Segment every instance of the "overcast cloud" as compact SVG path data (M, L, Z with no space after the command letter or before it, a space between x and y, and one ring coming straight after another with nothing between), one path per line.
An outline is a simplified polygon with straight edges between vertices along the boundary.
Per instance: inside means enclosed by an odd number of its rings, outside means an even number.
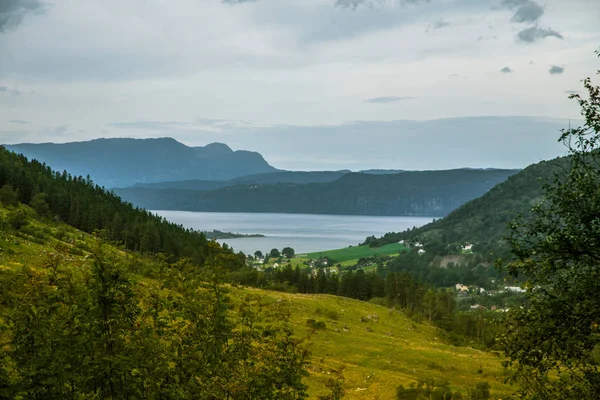
M569 118L579 118L577 102L568 99L567 92L579 90L581 78L592 75L600 66L594 54L600 35L600 2L593 0L428 0L179 0L175 3L156 0L79 0L75 1L5 0L0 1L0 142L85 140L102 136L172 136L188 144L201 145L217 139L237 149L259 150L279 168L311 169L368 168L432 168L463 163L475 166L509 163L510 159L492 161L500 139L513 144L515 159L524 162L561 151L555 147L556 128ZM458 148L442 157L425 157L439 143L467 148L477 155L467 158ZM476 132L481 126L471 122L493 115L499 138ZM528 119L528 128L537 132L524 141L516 117ZM412 124L429 133L407 140ZM503 74L498 72L503 65L519 73ZM561 65L569 66L560 73L548 68ZM303 145L304 137L309 137L311 146ZM370 148L363 158L357 154ZM342 139L345 146L333 146Z

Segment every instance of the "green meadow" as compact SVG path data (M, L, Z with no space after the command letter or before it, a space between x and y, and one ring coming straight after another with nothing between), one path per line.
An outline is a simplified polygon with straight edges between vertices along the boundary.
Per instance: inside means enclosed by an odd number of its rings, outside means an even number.
M371 303L329 295L312 295L283 293L250 288L229 286L230 295L234 304L249 294L258 295L274 309L283 310L289 317L289 322L296 336L303 340L302 345L309 352L308 375L305 379L312 400L328 393L327 381L336 375L335 371L342 371L346 399L393 399L398 385L408 386L420 379L430 379L449 382L451 389L466 394L468 389L483 381L490 383L493 395L500 397L511 392L512 388L502 382L504 375L500 356L467 347L457 347L447 344L443 338L443 332L432 326L415 321L399 311ZM25 266L37 269L49 254L60 248L69 252L76 266L96 244L97 238L60 223L38 221L31 209L24 207L29 217L29 226L17 233L0 230L0 270L18 271ZM376 254L392 254L402 249L401 245L390 245L380 253L363 246L320 253L341 259L358 258ZM140 277L138 291L153 284L149 278ZM151 262L136 254L122 252L123 257L137 257L142 262ZM6 210L0 209L0 217L6 218ZM319 323L317 329L309 320Z
M349 247L340 249L309 253L304 256L315 259L327 257L340 263L344 262L377 255L394 255L406 249L404 245L397 243L392 243L376 248L372 248L366 245Z

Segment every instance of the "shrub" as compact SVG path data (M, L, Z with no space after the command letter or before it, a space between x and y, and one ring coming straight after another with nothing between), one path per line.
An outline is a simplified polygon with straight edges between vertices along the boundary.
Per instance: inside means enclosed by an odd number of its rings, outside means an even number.
M326 325L325 322L312 319L308 319L306 323L310 328L317 330L322 330L326 329Z
M8 214L8 218L7 218L10 225L15 229L19 230L27 225L28 225L29 222L27 217L27 213L22 209L17 209L13 211L12 211Z

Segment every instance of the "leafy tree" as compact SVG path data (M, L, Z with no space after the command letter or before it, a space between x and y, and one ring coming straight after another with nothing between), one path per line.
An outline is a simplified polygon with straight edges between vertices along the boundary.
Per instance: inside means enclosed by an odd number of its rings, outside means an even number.
M295 256L295 252L293 248L289 247L284 247L286 248L283 248L281 253L284 257L288 258L292 258Z
M37 193L32 199L30 203L31 207L37 212L37 214L43 217L48 215L50 212L50 207L47 201L48 196L44 193Z
M27 214L25 210L20 208L14 210L9 213L7 219L9 223L12 227L16 229L20 229L25 226L29 223Z
M17 191L13 189L13 188L10 184L6 184L0 188L0 203L5 206L16 206L18 203L18 195Z
M254 254L255 258L260 259L264 258L263 257L263 253L260 251L256 251Z
M533 209L533 218L528 222L516 221L508 238L515 260L508 265L508 270L514 275L525 275L529 301L525 308L516 310L510 319L511 329L504 339L507 354L514 369L514 379L521 381L521 394L523 398L589 399L600 398L600 376L599 365L593 354L600 346L600 204L600 87L593 85L588 77L583 82L589 94L589 100L577 95L569 96L579 102L586 123L581 127L564 131L560 139L569 149L569 166L556 175L553 182L545 186L546 194L545 201Z
M270 251L269 256L271 258L279 258L281 255L278 249L274 248Z

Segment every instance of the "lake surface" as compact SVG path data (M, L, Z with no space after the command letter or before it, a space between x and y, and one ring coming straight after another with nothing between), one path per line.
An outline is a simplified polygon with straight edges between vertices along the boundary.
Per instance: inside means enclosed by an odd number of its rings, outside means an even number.
M263 213L225 213L170 211L151 211L174 223L181 224L187 228L208 231L214 230L246 234L264 234L264 238L248 238L224 239L219 241L247 254L252 254L257 250L267 252L274 248L292 247L298 254L342 248L361 243L366 237L371 235L380 236L388 232L396 232L431 222L433 218L423 217L389 217L330 215Z

